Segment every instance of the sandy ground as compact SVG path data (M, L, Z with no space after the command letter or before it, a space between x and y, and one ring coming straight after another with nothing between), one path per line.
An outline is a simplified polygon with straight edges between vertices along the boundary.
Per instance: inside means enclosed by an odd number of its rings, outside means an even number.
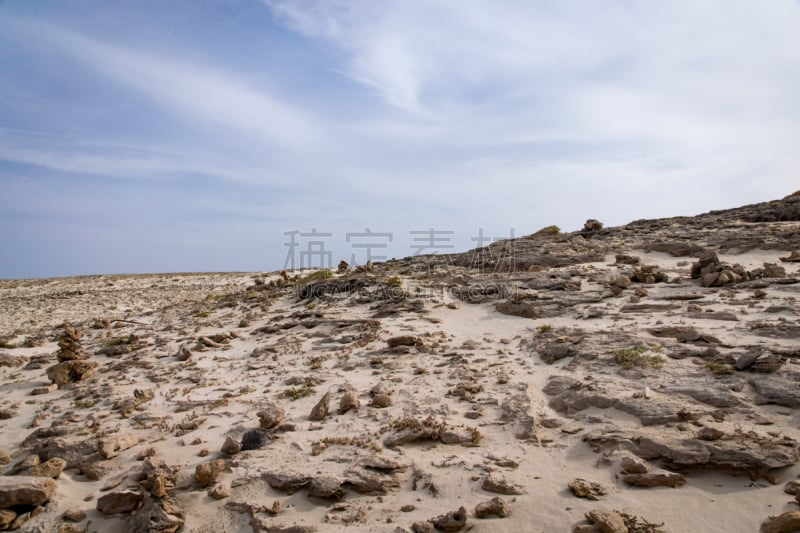
M641 260L684 282L651 284L639 302L663 303L662 297L679 293L704 295L662 311L622 312L636 286L610 298L604 283L626 269L607 260L553 270L583 281L578 295L603 295L594 302L577 304L558 316L534 319L498 313L495 300L472 304L458 299L443 287L387 267L376 276L397 276L416 307L375 319L377 302L359 302L355 296L299 300L294 289L253 291L255 280L279 280L278 274L249 273L110 276L0 282L0 335L14 347L0 352L26 359L55 354L66 320L81 328L81 344L98 369L89 379L44 395L31 396L32 389L50 384L44 368L0 367L0 406L14 415L0 422L0 449L12 456L7 470L31 452L22 443L37 427L69 426L71 442L133 435L139 442L98 463L99 479L89 480L83 467L64 469L45 512L26 523L22 530L57 531L66 509L84 509L88 517L77 526L88 531L126 531L128 515L106 516L95 509L98 496L129 487L139 490L140 455L149 449L176 471L175 497L185 513L185 532L246 532L278 525L305 525L323 531L393 531L465 506L471 531L570 531L590 509L620 510L662 524L665 531L756 531L768 516L797 508L783 484L798 477L797 465L773 473L772 481L712 470L683 470L687 483L680 487L632 488L618 478L613 456L594 452L582 439L593 428L615 428L643 434L688 435L703 426L800 438L796 411L786 406L753 404L748 385L733 393L747 405L721 421L702 415L697 426L677 422L644 427L638 418L617 409L592 407L570 414L554 411L544 388L552 376L588 377L624 399L649 386L652 402L675 400L694 407L697 402L667 391L688 381L712 388L721 382L700 360L666 358L663 368L623 371L614 361L613 348L597 341L595 358L569 357L547 365L532 348L543 326L558 332L634 337L667 352L680 347L672 340L652 337L647 328L690 325L721 340L723 354L756 345L768 349L798 350L797 338L758 337L748 325L762 322L796 324L798 285L767 285L761 298L755 301L752 288L702 288L688 278L691 259L633 250ZM385 494L358 494L345 485L343 501L335 503L307 496L304 489L291 494L269 487L262 474L277 471L345 479L357 460L377 454L408 466L396 475L399 485ZM428 440L391 448L384 445L385 427L407 415L421 420L428 414L454 428L476 428L482 435L478 443L450 444ZM258 412L266 402L280 403L293 430L277 431L267 446L229 456L219 451L225 439L259 427ZM482 489L482 480L491 474L518 486L521 494L500 496L512 507L509 518L474 518L475 505L498 495ZM518 439L503 417L502 402L520 392L528 395L536 427L534 439ZM197 464L223 457L229 466L210 487L200 489L193 478ZM566 486L577 477L601 483L608 491L598 502L576 497ZM722 259L752 270L787 253L756 250ZM256 513L262 526L252 526L249 514L230 509L229 501L269 507L280 501L279 516ZM155 393L131 415L123 416L113 407L139 389ZM313 380L313 394L293 401L285 395L290 378ZM112 357L98 352L132 333L140 339L131 352ZM702 305L702 311L733 312L739 321L689 318L690 305ZM370 407L370 390L381 382L391 391L391 407ZM323 421L309 421L309 413L325 392L331 392L331 412ZM365 447L334 444L315 455L315 443L334 437L359 438ZM416 336L420 344L399 351L387 349L387 340L402 335ZM358 410L337 414L343 392L354 391L362 404ZM414 469L430 476L438 495L411 486ZM790 357L776 374L792 380L797 373L796 360ZM480 386L468 399L451 392L460 382ZM208 494L215 485L227 488L231 495L218 501ZM200 340L219 334L230 337L205 348ZM181 344L193 351L187 362L175 358ZM200 420L197 429L181 430L181 424ZM797 275L797 267L787 266L788 275ZM103 490L122 476L119 486Z

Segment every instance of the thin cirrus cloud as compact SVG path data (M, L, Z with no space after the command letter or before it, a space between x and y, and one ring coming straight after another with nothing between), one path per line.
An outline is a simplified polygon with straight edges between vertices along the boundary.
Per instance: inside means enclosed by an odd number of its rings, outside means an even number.
M255 89L242 80L222 70L158 56L102 41L62 28L37 21L16 20L16 24L21 25L48 42L58 50L129 89L138 91L157 102L168 112L177 113L196 121L205 121L212 126L242 130L258 137L253 142L266 141L282 147L310 144L318 139L320 127L310 116L267 93L263 88Z

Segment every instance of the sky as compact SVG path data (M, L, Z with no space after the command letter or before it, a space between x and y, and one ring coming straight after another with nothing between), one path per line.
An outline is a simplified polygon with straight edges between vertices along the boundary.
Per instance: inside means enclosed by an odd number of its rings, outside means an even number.
M105 0L0 0L0 279L111 273L214 271L263 271L333 263L465 250L494 239L525 235L552 224L573 232L591 217L612 226L643 218L688 215L779 198L800 188L800 0L699 0L653 1L635 0Z

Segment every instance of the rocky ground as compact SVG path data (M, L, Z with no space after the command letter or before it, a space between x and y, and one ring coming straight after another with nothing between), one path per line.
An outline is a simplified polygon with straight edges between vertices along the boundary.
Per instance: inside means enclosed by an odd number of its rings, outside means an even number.
M698 216L636 222L612 229L590 219L582 231L564 235L553 228L463 254L410 258L335 272L180 274L0 281L0 529L31 531L185 531L190 532L287 531L601 531L605 532L712 531L799 532L800 388L798 298L800 291L800 194L782 200Z

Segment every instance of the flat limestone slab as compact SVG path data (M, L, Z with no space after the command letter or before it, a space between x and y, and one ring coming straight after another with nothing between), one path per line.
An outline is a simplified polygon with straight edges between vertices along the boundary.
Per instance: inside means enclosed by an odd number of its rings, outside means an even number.
M8 508L13 506L24 505L36 506L46 502L50 499L56 487L56 483L53 479L45 477L23 476L0 476L0 509Z

